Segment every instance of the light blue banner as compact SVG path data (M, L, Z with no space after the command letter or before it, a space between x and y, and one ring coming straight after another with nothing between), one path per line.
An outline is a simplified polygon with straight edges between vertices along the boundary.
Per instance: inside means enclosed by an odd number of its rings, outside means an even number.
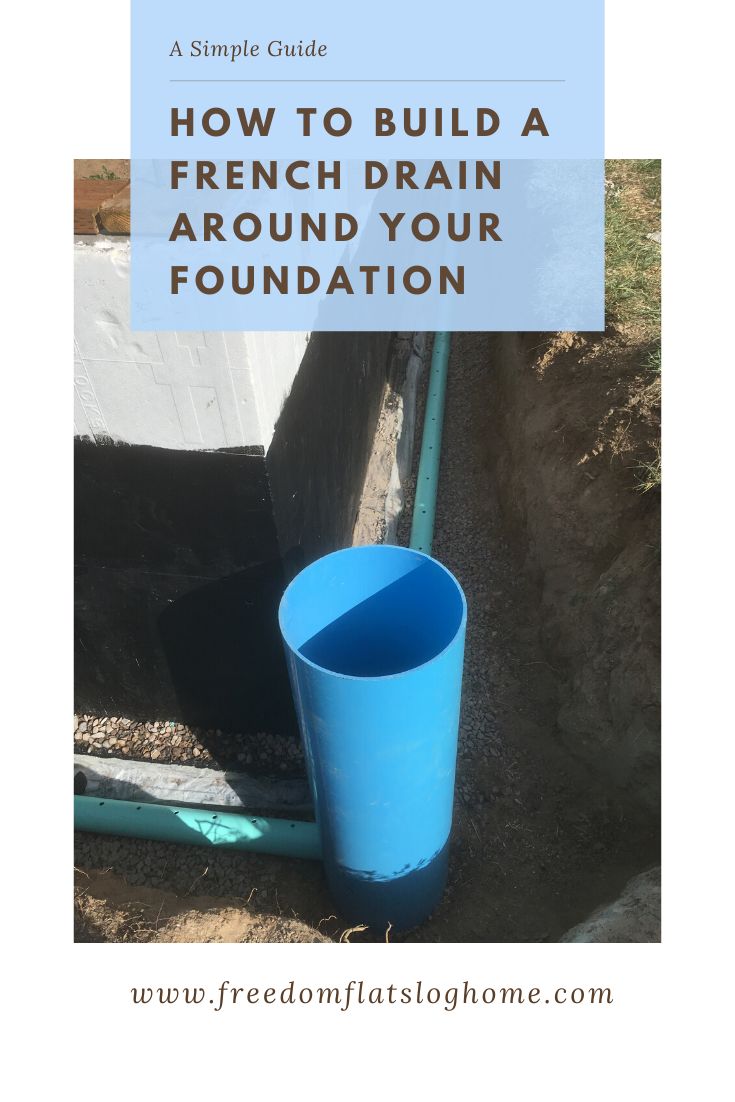
M603 5L601 0L520 0L511 7L497 3L405 4L376 0L361 12L324 0L309 7L289 1L264 5L133 0L132 324L135 329L355 330L430 329L603 329Z

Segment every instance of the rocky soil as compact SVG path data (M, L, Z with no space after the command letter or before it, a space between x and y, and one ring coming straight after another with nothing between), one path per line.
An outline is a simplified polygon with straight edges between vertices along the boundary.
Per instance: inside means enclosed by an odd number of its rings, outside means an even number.
M247 735L193 727L181 723L162 721L140 722L121 717L101 717L81 715L74 717L74 736L75 752L105 757L115 757L164 763L172 762L262 773L276 773L287 776L302 776L304 772L303 754L300 746L292 737L266 733Z

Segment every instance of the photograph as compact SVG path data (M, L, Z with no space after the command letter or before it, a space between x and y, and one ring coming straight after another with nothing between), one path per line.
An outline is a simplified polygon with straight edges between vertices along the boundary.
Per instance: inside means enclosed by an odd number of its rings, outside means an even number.
M97 158L74 163L75 830L74 877L75 939L81 942L657 942L660 938L660 829L661 169L657 159L605 162L605 328L599 332L138 332L130 328L130 168L126 160Z

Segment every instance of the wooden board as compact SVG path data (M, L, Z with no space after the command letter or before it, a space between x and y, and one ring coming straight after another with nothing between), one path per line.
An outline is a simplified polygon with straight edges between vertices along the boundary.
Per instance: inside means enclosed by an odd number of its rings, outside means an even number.
M104 201L101 205L97 216L101 229L106 233L111 234L126 235L130 234L130 185L128 185L112 197Z
M77 179L74 183L74 234L98 234L100 230L97 218L98 213L104 201L110 199L129 186L129 182L123 179L105 180Z

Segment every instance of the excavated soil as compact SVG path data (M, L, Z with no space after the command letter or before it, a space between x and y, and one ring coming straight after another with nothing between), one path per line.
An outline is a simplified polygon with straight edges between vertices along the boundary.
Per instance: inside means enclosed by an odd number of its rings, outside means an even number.
M568 754L586 762L616 791L615 798L657 818L660 800L660 489L651 479L659 464L660 382L646 365L647 342L612 324L604 334L498 335L489 343L493 368L484 391L491 418L485 452L507 531L520 556L524 575L530 580L538 607L542 648L554 666L558 702L554 729Z

